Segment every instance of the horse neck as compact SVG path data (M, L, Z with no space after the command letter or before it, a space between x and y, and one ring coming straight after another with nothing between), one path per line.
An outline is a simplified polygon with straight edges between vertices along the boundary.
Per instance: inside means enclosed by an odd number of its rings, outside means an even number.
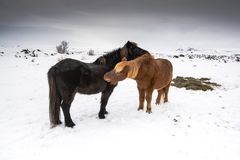
M145 50L138 47L136 48L134 48L132 52L131 50L132 54L133 52L132 57L130 57L131 60L135 59L143 55L148 54L149 54L149 52Z
M116 50L106 55L105 56L106 59L108 59L106 65L107 65L109 69L113 69L116 65L118 63L121 61L120 51L118 50Z

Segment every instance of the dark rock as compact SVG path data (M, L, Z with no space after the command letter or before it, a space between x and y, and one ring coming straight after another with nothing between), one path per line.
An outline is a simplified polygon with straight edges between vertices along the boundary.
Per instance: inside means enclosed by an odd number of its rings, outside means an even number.
M195 51L199 51L196 49L192 48L188 48L187 51L190 51L192 53Z
M181 54L180 53L179 57L185 57L185 55Z
M222 86L214 82L210 82L210 79L208 78L199 78L201 79L190 77L182 77L178 76L171 81L174 82L170 85L180 88L185 88L187 90L200 90L205 91L210 90L212 91L215 87L219 87Z
M194 57L191 55L188 56L189 59L193 59Z
M179 58L179 56L175 55L174 54L173 58Z
M236 57L236 61L235 59L236 62L240 62L240 57Z
M30 50L26 49L22 49L21 53L22 52L25 54L29 54L30 52Z

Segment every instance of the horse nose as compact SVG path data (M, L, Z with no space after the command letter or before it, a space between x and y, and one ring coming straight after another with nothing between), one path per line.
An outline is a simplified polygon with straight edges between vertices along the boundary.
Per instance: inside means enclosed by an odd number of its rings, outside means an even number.
M110 75L110 73L106 73L104 76L104 80L108 82L112 81L111 80Z

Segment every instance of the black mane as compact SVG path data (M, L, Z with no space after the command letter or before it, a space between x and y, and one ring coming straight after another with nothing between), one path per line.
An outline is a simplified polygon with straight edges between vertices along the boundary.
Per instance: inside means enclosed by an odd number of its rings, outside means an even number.
M98 58L93 62L94 64L103 65L107 66L109 69L113 69L117 63L119 63L122 59L123 57L121 57L121 50L125 48L126 50L127 48L127 57L125 57L128 60L132 60L144 54L150 54L147 50L141 49L143 48L138 47L137 43L129 41L127 41L123 48L119 48L112 51L108 52L107 53L103 55Z
M104 57L105 65L107 66L111 69L113 69L117 63L121 61L121 57L120 52L121 52L121 48L117 48L119 49L116 49L112 51L108 52L102 56L101 56L94 61L93 63L96 64L100 64L98 65L102 64L102 60Z

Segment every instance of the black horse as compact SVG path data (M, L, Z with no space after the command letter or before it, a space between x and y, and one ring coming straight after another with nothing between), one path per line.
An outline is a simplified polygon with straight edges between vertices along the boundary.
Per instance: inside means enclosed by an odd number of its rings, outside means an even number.
M114 89L117 85L112 85L104 80L104 73L108 72L114 68L116 64L124 58L128 60L134 59L149 52L138 47L136 43L128 41L122 48L117 49L102 56L98 58L92 63L85 63L77 60L71 59L65 59L59 62L50 68L48 72L49 92L49 115L51 126L53 127L61 123L60 118L60 105L64 114L65 122L66 127L72 127L75 125L72 120L70 114L70 107L76 93L78 92L82 94L94 94L102 92L101 99L101 103L100 110L98 116L100 119L104 119L106 113L107 115L106 107L108 100Z

